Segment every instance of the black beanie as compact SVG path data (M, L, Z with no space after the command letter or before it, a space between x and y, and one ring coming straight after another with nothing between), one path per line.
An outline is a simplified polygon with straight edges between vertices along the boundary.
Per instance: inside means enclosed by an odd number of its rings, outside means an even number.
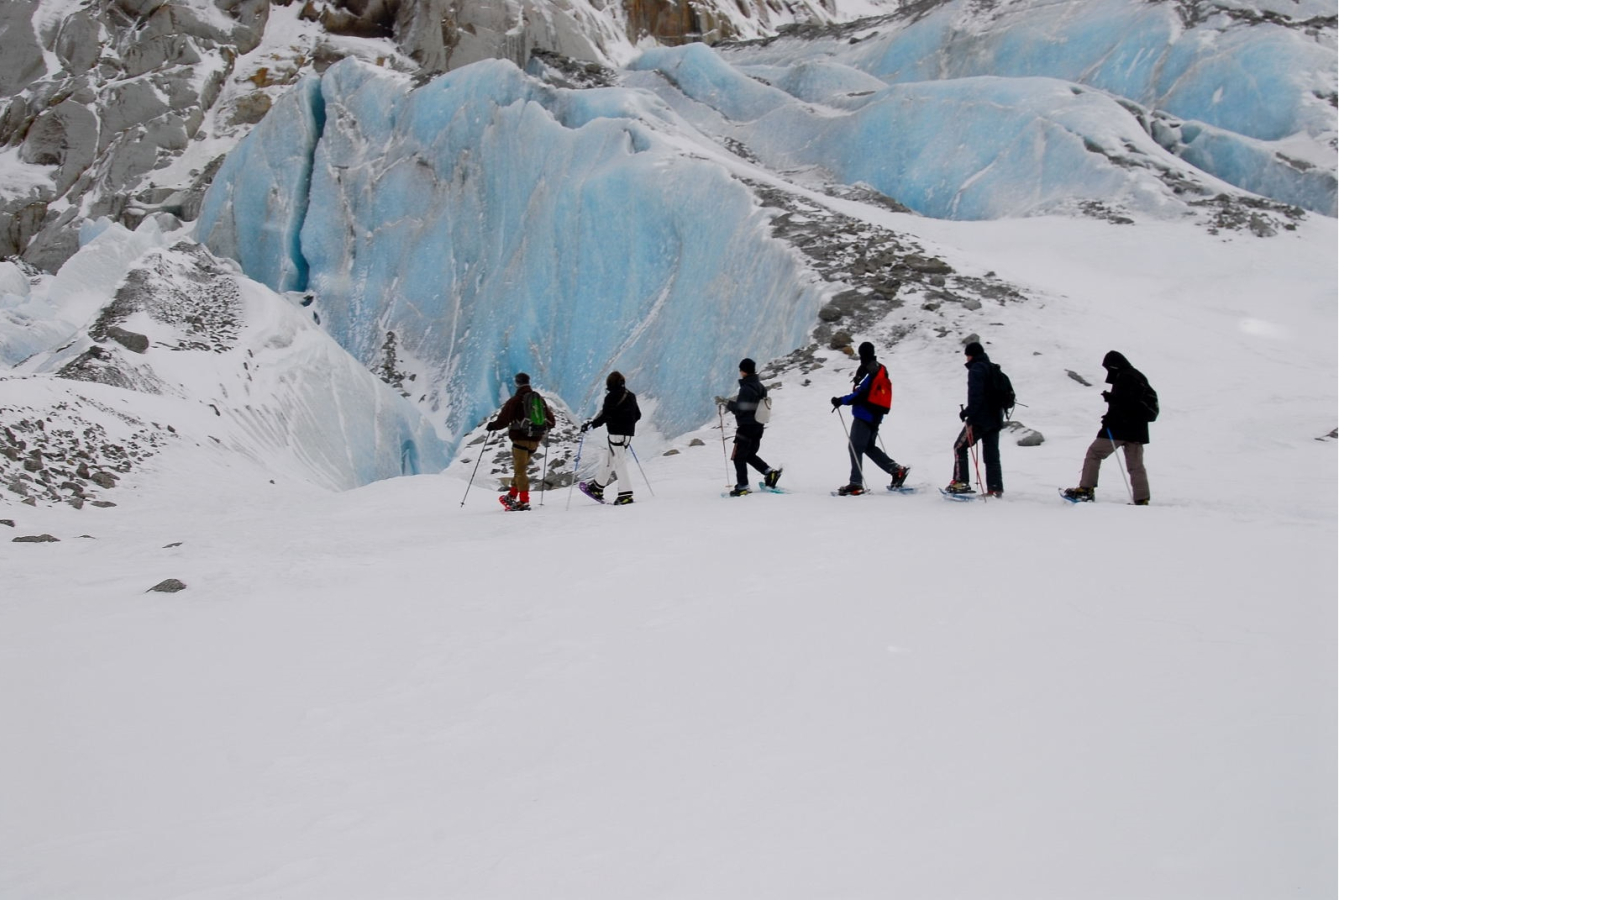
M875 346L870 342L863 342L858 349L859 356L866 358L875 358Z
M749 358L746 358L740 361L739 366L741 371L753 374L756 372L756 366L753 360Z
M966 345L965 354L976 358L984 356L984 350L981 343L975 341Z
M515 384L520 385L530 385L530 376L525 373L520 373L520 372L515 375L514 380Z

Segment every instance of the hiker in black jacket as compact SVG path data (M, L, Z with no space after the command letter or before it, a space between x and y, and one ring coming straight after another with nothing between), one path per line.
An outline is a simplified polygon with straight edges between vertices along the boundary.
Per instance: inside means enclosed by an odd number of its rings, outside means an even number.
M1004 414L995 396L993 366L980 343L972 342L966 346L967 402L959 414L965 424L954 445L955 461L952 480L945 492L954 494L975 493L969 482L969 464L967 452L981 441L984 469L987 477L986 494L999 499L1004 491L1000 458L999 433L1003 425Z
M553 414L530 385L530 377L524 373L517 373L514 378L515 392L503 405L498 414L486 427L490 433L507 427L511 441L514 477L512 488L499 499L507 511L524 511L530 508L528 468L541 440L553 422ZM529 397L536 399L546 422L529 430L523 426L527 419Z
M1149 441L1149 425L1158 410L1149 407L1147 400L1148 381L1119 351L1109 351L1102 362L1112 389L1101 393L1108 405L1102 420L1102 427L1086 453L1078 488L1063 490L1063 496L1073 500L1093 500L1102 461L1120 448L1125 456L1135 505L1149 505L1150 491L1143 455L1144 447Z
M730 492L731 497L750 494L747 467L753 467L764 476L764 483L769 487L775 487L783 469L770 467L757 455L764 432L764 425L756 419L757 406L767 395L767 390L756 377L756 365L752 359L746 358L739 362L740 377L736 396L726 401L727 409L735 417L736 427L732 458L736 474L736 484Z
M585 432L604 424L607 430L607 455L598 478L579 485L581 492L599 502L604 503L604 487L614 481L618 483L619 493L613 505L630 505L634 500L626 459L637 422L642 415L635 396L626 386L625 377L619 372L614 371L607 376L607 390L600 413L580 427L580 431Z

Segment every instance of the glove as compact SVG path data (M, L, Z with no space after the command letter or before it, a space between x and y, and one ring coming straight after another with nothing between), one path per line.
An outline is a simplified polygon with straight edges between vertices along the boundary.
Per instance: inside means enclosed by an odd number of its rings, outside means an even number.
M1106 402L1110 402L1112 398L1111 392L1107 391L1102 391L1101 393L1102 397Z
M500 430L506 426L496 425L492 423L486 426L486 431L492 432Z
M842 404L841 397L831 397L830 401L832 408L836 410L839 409Z
M593 422L585 422L579 429L580 433L585 433L590 430L593 426Z
M961 421L966 421L968 417L968 413L965 407L962 407L959 412L958 416Z

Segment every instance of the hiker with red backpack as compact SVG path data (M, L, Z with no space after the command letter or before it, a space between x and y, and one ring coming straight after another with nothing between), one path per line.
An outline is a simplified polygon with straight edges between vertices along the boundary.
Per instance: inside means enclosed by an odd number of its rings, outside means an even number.
M1149 424L1157 419L1160 401L1145 375L1133 367L1119 351L1109 351L1101 362L1107 373L1106 381L1112 385L1111 390L1101 392L1108 409L1101 420L1102 427L1086 452L1078 487L1061 490L1061 496L1073 502L1094 501L1101 462L1121 448L1126 459L1133 505L1149 505L1150 491L1143 455L1145 446L1149 441Z
M580 432L585 432L604 424L607 430L607 454L600 473L594 480L579 484L579 490L587 496L604 504L604 487L614 481L618 484L619 492L613 505L628 505L634 502L626 460L637 423L642 416L636 397L626 386L625 378L620 372L614 371L608 375L606 383L607 391L601 410L594 418L581 426Z
M876 360L874 344L864 341L859 349L860 364L854 375L854 390L845 396L829 398L835 412L843 405L852 406L852 425L849 431L851 469L848 483L837 490L838 494L847 496L865 494L861 463L864 455L891 476L890 490L903 487L910 467L898 465L877 443L878 434L883 418L890 410L892 402L892 386L887 369Z
M514 378L515 392L503 405L498 414L486 427L491 432L506 428L511 441L514 474L512 488L498 499L508 511L524 511L530 509L528 468L539 444L553 423L553 414L540 395L531 388L529 375L518 372Z

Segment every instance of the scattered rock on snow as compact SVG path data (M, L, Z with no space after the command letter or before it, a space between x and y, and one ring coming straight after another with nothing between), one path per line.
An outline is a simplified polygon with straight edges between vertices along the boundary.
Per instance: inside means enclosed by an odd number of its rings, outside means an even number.
M38 534L40 535L21 536L13 538L11 542L31 542L35 543L58 542L59 539L49 534Z
M169 578L148 589L146 593L151 592L174 593L186 589L187 585L179 579L173 578Z
M1072 370L1067 370L1067 376L1081 385L1093 387L1091 383L1078 373Z

